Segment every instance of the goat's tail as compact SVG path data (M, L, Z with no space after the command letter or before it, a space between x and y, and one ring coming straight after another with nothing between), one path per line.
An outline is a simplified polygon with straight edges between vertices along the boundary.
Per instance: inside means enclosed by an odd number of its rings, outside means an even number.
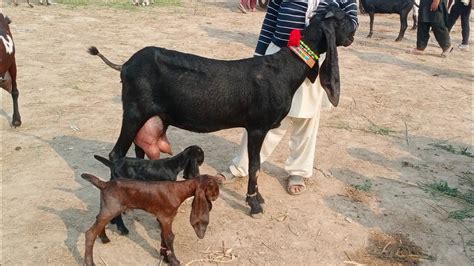
M109 66L114 69L120 71L122 70L122 65L115 64L110 61L104 56L103 56L95 46L91 46L88 50L89 54L93 55L98 56Z
M101 190L105 188L106 184L107 183L101 180L97 177L93 175L85 173L84 173L80 175L82 178L88 181Z
M108 167L111 168L113 167L113 165L111 161L103 157L98 155L94 155L94 158L102 163Z

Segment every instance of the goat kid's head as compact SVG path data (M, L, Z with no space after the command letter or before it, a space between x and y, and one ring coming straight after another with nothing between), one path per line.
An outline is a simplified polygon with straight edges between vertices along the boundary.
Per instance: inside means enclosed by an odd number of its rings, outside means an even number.
M212 208L212 201L214 201L218 198L219 192L219 187L216 178L212 177L208 175L204 175L196 178L198 183L196 189L193 202L192 203L192 208L190 216L190 222L193 227L196 234L201 240L205 235L206 230L209 223L209 213Z
M202 149L198 146L195 145L187 147L184 151L187 160L186 165L184 169L183 176L186 179L192 178L197 176L200 174L199 170L199 166L201 166L204 161L204 153Z
M320 78L320 82L327 94L330 101L334 106L338 106L340 91L340 80L338 62L337 46L350 46L354 40L355 28L349 15L336 6L328 6L325 14L315 16L303 33L305 43L319 53L326 53L326 58L320 68L316 65L307 76L314 84L319 71Z

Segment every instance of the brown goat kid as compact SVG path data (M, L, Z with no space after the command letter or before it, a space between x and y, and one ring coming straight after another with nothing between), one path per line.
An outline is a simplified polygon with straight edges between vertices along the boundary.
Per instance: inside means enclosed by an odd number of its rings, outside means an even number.
M175 256L173 247L174 235L172 231L172 222L177 213L178 208L186 198L194 196L190 218L190 222L199 238L203 238L205 234L209 220L209 213L212 207L212 201L216 200L219 194L219 187L215 178L207 175L201 175L195 178L183 181L174 182L172 181L143 181L119 178L108 182L103 181L93 175L84 173L80 176L85 179L101 190L100 205L100 211L93 226L86 232L85 249L85 264L89 266L94 265L93 258L93 246L98 234L104 244L110 241L105 233L105 226L115 217L127 209L141 209L155 215L161 227L161 246L160 253L170 265L180 265L179 260Z
M11 22L9 18L0 13L0 88L2 88L12 95L13 103L12 126L17 127L21 125L21 117L19 112L18 101L19 92L17 88L16 78L17 74L16 62L15 57L15 49L11 32L9 26Z

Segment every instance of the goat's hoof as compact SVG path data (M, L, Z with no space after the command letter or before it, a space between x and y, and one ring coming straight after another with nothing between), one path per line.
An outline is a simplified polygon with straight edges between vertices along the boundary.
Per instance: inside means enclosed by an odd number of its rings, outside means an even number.
M16 120L12 121L12 127L17 128L15 127L20 127L22 123L21 120Z
M262 206L259 201L257 195L251 196L247 196L246 202L247 202L251 209L250 212L250 216L253 218L259 219L263 217L264 210L263 210Z
M367 35L367 38L371 38L372 37L372 33L371 33Z
M120 235L128 235L129 234L129 230L126 228L118 228L118 230L120 233Z
M253 214L251 212L250 216L255 219L262 219L263 217L263 213L259 213Z
M110 242L110 239L106 236L104 237L100 237L102 243L105 244Z
M398 42L402 40L404 38L401 37L399 37L395 39L395 42Z
M265 202L264 198L262 196L258 191L256 196L257 198L257 199L260 204L264 204Z

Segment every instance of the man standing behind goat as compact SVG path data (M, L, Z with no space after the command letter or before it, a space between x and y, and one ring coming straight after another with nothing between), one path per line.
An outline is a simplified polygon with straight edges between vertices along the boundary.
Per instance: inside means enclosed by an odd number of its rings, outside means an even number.
M413 54L423 54L425 49L426 48L430 37L429 32L431 28L439 45L442 49L441 57L447 57L453 48L451 45L449 33L447 26L447 21L448 13L446 0L420 0L418 21L417 40L416 47L412 51Z
M289 141L290 154L285 164L285 170L289 173L287 189L288 193L294 195L304 192L305 188L304 178L308 178L312 176L321 108L330 106L325 92L320 84L319 77L313 85L307 78L296 92L293 98L291 108L287 117L282 120L280 127L269 131L262 146L260 154L261 162L267 159L284 136L288 128L293 124L293 131ZM358 24L357 15L357 3L353 0L271 0L268 7L255 52L255 56L268 55L278 52L281 47L287 46L290 33L293 29L303 30L309 23L310 18L316 13L325 11L328 6L333 5L339 6L342 10L350 15L353 23L354 31ZM247 133L244 132L237 155L228 170L220 173L224 183L233 181L238 177L248 176ZM320 57L320 61L324 61L324 55Z

